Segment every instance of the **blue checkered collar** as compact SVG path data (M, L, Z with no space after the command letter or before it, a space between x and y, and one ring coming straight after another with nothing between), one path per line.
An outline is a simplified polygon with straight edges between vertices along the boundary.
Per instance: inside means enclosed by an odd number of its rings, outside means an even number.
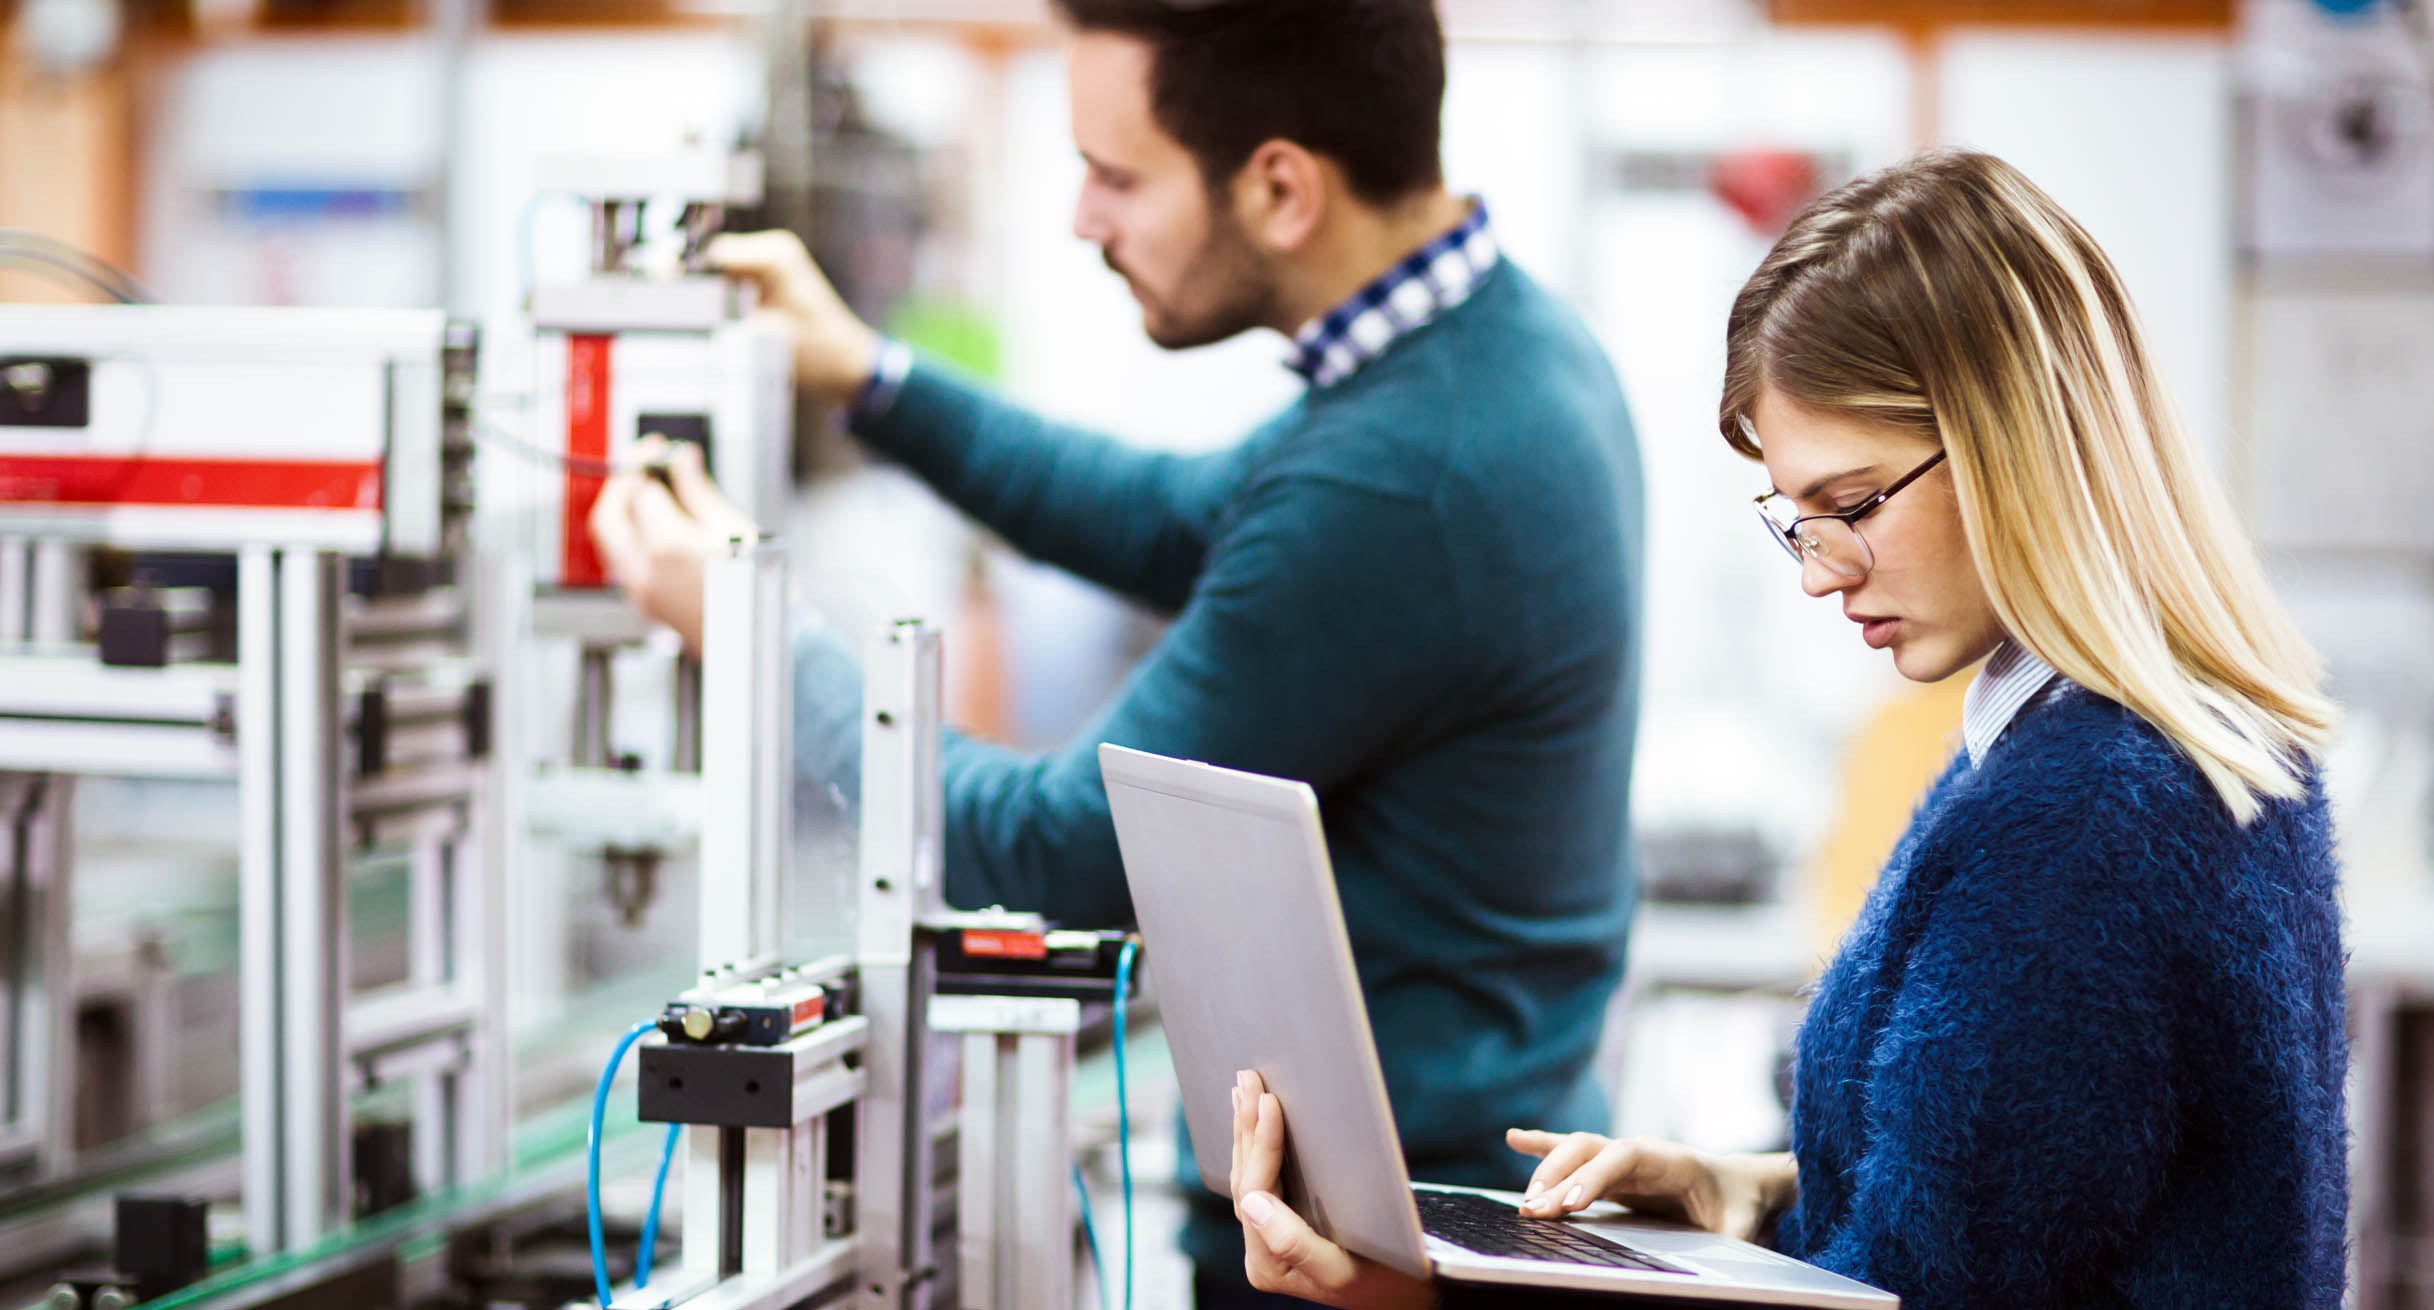
M1315 388L1331 387L1385 354L1399 339L1465 302L1501 258L1484 201L1473 197L1467 218L1414 252L1295 334L1286 364Z

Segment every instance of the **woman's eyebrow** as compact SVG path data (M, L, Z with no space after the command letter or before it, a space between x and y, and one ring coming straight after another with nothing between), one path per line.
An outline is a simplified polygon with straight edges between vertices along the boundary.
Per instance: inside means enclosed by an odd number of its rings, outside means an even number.
M1774 488L1777 495L1784 495L1791 500L1808 500L1829 484L1840 480L1874 472L1878 466L1870 465L1840 471L1819 477L1796 494L1786 493L1779 488Z

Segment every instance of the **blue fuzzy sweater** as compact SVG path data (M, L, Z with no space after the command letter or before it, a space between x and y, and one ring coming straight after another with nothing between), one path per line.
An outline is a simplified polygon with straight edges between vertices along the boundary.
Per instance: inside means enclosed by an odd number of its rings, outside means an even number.
M1974 769L1964 757L1934 786L1819 989L1799 1037L1793 1127L1800 1195L1776 1234L1780 1250L1901 1294L1905 1307L2336 1307L2342 1298L2346 1201L2344 991L2332 829L2320 788L2239 828L2190 762L2146 722L2112 702L2071 687L2026 710Z
M1798 1039L1793 1124L1799 1199L1777 1226L1777 1249L1898 1294L1905 1310L2068 1307L2310 1310L2342 1303L2347 1192L2344 993L2331 822L2319 788L2239 828L2188 760L2147 723L2119 705L2068 685L2023 712L1974 769L1964 754L1932 789L1819 987ZM1591 1306L1597 1298L1448 1289L1445 1307Z

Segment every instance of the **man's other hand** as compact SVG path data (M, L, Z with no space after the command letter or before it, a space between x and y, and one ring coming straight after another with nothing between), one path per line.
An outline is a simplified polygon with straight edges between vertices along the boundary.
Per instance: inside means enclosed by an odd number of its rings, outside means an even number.
M757 288L764 314L783 324L793 343L795 384L816 398L834 406L848 403L871 377L877 365L882 339L849 309L794 234L783 230L718 235L703 251L710 265Z
M611 576L642 614L675 630L689 651L700 654L703 622L703 582L706 563L726 551L731 540L757 538L758 526L721 493L705 472L700 446L690 442L671 443L650 434L636 448L647 467L618 474L606 481L590 516L589 528ZM665 469L665 482L653 475L652 468Z

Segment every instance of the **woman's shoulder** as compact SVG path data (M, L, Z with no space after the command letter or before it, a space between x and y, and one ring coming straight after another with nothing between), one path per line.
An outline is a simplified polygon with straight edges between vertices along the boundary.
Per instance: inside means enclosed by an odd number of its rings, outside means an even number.
M1971 787L1956 790L1953 812L1944 816L1949 848L1967 864L2039 866L2038 886L2060 886L2075 896L2110 887L2153 890L2156 878L2189 877L2212 883L2249 874L2271 876L2295 863L2330 866L2330 828L2320 784L2312 772L2302 798L2271 801L2255 822L2241 826L2192 760L2143 716L2090 690L2066 683L2027 710L1987 754Z
M2144 717L2117 702L2076 684L2059 680L2047 694L2027 708L1985 757L1985 791L2006 804L2056 804L2089 818L2109 814L2125 822L2173 819L2211 827L2205 820L2219 819L2222 827L2238 827L2217 792L2186 752ZM2303 798L2266 807L2269 813L2321 808L2321 785L2311 765Z
M2154 725L2124 705L2065 679L2057 679L2042 696L2026 708L1989 754L1989 765L2019 775L2023 784L2039 778L2064 778L2082 788L2115 780L2198 781L2194 767Z

